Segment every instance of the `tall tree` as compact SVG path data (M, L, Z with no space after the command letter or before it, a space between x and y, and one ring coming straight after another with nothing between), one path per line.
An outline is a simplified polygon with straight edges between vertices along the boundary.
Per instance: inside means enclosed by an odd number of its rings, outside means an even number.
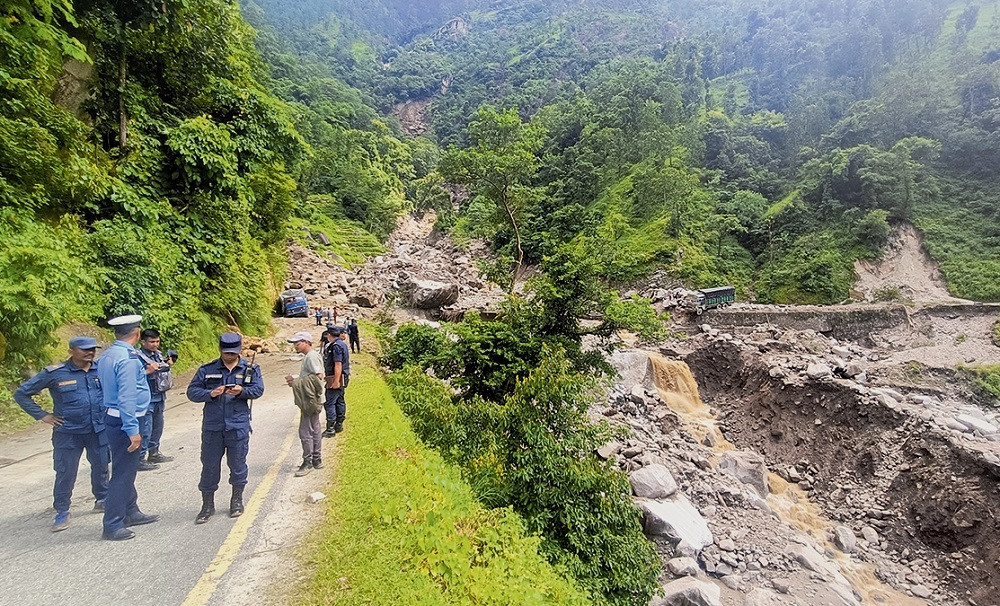
M541 128L523 121L515 108L501 111L488 107L479 109L476 120L470 124L469 131L471 146L466 149L451 148L442 158L440 171L450 182L467 185L477 194L493 204L503 217L502 221L511 228L515 239L516 257L510 288L514 287L521 273L524 256L522 244L521 223L526 204L540 193L531 185L540 164L536 154L542 144Z

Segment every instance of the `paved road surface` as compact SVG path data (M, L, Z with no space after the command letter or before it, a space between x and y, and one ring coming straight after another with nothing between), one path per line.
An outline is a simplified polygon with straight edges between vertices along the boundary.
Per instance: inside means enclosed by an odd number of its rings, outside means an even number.
M297 436L297 412L282 376L297 372L298 363L287 354L257 356L264 373L265 395L253 406L253 429L248 460L250 475L246 499L247 513L236 521L228 518L228 472L223 462L223 476L216 502L218 513L207 524L196 526L193 522L201 504L198 490L201 406L185 399L186 379L168 397L162 452L177 457L154 471L138 473L139 508L162 517L160 522L135 528L136 539L120 543L100 540L102 515L91 513L93 498L89 486L89 466L83 457L73 497L70 528L60 533L50 533L53 478L50 433L42 424L0 442L0 604L24 606L66 604L81 606L129 603L165 605L230 604L247 600L228 596L261 585L260 572L252 561L263 552L272 551L298 535L281 520L286 517L301 517L289 508L304 507L305 495L325 484L325 473L294 479L292 475L302 456Z

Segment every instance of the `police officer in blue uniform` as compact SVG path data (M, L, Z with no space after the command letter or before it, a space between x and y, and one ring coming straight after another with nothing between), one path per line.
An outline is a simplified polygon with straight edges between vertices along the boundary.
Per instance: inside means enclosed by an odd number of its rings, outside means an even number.
M140 448L140 459L138 471L157 470L160 464L172 461L173 457L162 454L159 449L164 426L164 419L166 392L158 390L158 378L164 373L169 373L174 361L169 355L165 359L160 350L160 334L156 329L147 328L141 332L141 345L138 351L146 367L147 381L150 389L151 401L149 412L144 418L146 423L140 423L140 433L142 437L142 444Z
M248 480L247 458L251 430L250 421L250 401L262 397L264 386L260 370L241 357L242 339L238 333L221 334L219 343L220 357L200 367L188 387L187 396L192 401L205 403L203 415L201 456L202 468L199 490L202 494L203 505L195 520L196 525L206 523L215 512L214 497L221 479L221 460L225 454L230 472L229 482L232 486L230 517L239 517L244 511L243 492Z
M104 395L106 435L110 446L112 471L105 502L103 539L118 541L132 539L135 535L128 527L156 522L160 516L143 514L138 508L135 481L139 460L141 441L139 419L146 415L150 404L150 396L144 364L135 349L140 337L141 315L115 317L108 321L117 339L99 360L98 373Z
M327 421L327 428L322 436L331 437L343 430L343 426L346 416L346 402L344 396L350 377L350 350L344 339L346 332L342 327L334 326L329 330L333 336L333 340L325 350L325 366L327 385L325 408Z
M14 399L27 414L52 426L53 462L56 475L53 494L56 515L52 528L53 533L64 530L69 526L69 511L72 493L77 476L81 454L85 451L91 467L91 487L96 500L94 511L102 512L108 487L108 473L109 457L104 421L103 396L94 357L98 346L96 340L90 337L76 337L69 341L69 360L48 367L23 384L15 391ZM31 399L44 389L48 389L53 402L53 411L49 414Z

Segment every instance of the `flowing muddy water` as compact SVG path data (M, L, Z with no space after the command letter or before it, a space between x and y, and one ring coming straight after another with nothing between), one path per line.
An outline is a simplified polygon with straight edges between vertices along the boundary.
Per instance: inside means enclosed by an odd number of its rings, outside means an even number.
M828 535L836 525L824 515L820 507L811 501L804 491L773 473L769 473L770 493L766 499L767 503L779 518L798 530L812 537L821 551L831 551L838 555L832 560L861 597L863 604L874 606L892 605L905 606L924 606L926 602L899 592L878 581L873 565L856 561L840 552L829 543ZM710 433L714 438L713 451L717 457L727 451L736 450L736 446L725 439L710 408L701 399L697 382L686 363L669 359L655 352L649 352L654 382L661 396L686 425L688 430L701 442Z

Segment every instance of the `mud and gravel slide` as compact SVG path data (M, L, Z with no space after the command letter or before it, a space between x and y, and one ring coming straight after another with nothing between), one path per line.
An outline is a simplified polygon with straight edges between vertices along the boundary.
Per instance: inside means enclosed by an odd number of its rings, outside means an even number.
M773 469L806 461L820 470L811 496L821 504L828 516L855 527L870 526L877 529L887 553L904 554L908 562L952 593L980 606L1000 604L1000 470L948 438L948 434L929 427L920 417L903 413L885 404L872 404L847 385L835 382L808 382L793 385L771 377L764 362L730 343L712 342L686 356L707 403L719 410L722 432L734 445L764 454Z
M922 236L914 225L907 223L897 228L883 257L873 261L858 260L855 264L855 271L858 277L854 288L865 300L874 301L880 293L897 290L901 296L919 303L963 301L951 295L937 264L924 249Z

